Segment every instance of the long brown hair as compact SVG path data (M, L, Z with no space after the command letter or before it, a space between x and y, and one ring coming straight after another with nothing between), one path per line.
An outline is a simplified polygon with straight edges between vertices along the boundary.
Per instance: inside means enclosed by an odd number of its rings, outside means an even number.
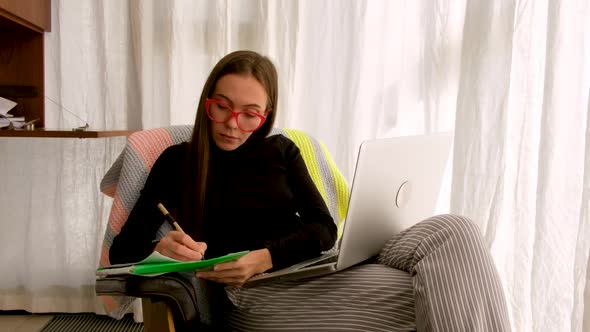
M178 216L185 226L187 232L196 240L200 239L203 220L206 191L209 172L210 154L211 147L214 143L211 136L211 123L206 113L204 101L212 95L219 79L227 74L252 75L265 89L268 97L267 104L267 117L262 127L253 133L247 140L259 140L265 138L273 127L276 116L278 96L278 87L277 72L275 67L270 59L252 51L236 51L225 56L215 65L204 85L199 102L191 141L189 143L189 149L183 171L183 178L186 185L183 191L183 197Z

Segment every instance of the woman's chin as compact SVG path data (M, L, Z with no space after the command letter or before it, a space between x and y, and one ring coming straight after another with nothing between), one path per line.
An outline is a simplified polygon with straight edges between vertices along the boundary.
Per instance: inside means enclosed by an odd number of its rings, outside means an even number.
M215 142L218 148L225 151L232 151L238 148L241 144L240 142L236 140L220 139L216 139Z

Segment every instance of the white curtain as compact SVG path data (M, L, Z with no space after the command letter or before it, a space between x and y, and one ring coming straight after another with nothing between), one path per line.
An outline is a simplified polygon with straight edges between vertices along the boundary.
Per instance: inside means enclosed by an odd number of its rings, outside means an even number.
M49 96L47 115L50 126L71 127L81 122L68 109L97 129L145 128L192 123L203 83L212 67L224 54L239 49L252 49L267 55L275 62L280 76L278 126L303 129L323 140L337 160L343 172L351 178L358 146L364 138L449 130L454 126L454 107L458 83L463 3L433 5L428 1L267 1L242 0L222 1L153 1L137 0L121 1L107 0L98 2L88 1L53 0L55 30L48 35Z
M481 224L505 285L515 331L590 331L590 325L583 321L584 309L588 314L589 298L584 299L584 289L589 287L587 273L590 238L590 147L589 104L590 79L590 1L469 1L466 6L457 112L452 204L452 211L470 216Z
M88 123L92 129L136 129L192 123L202 86L212 66L225 54L236 49L251 49L269 55L277 66L280 77L278 126L302 129L324 141L345 176L351 180L358 147L362 139L455 130L454 166L449 206L452 212L465 214L480 224L497 263L507 295L512 322L516 331L582 331L584 310L588 311L590 300L583 298L587 280L589 240L590 140L588 132L590 17L587 1L445 0L393 1L233 0L229 1L85 0L53 0L52 32L46 38L46 126L68 128ZM41 279L34 286L27 275L42 272L43 263L63 262L61 255L71 255L88 262L81 277L63 279L71 287L88 288L98 254L94 247L80 246L80 234L88 231L86 223L99 223L97 238L106 221L106 215L96 213L98 220L74 222L53 211L48 216L58 225L68 222L68 227L57 228L55 241L68 241L81 250L57 253L29 268L27 274L14 276L10 286L0 278L0 289L15 289L33 299L45 289L63 286L58 278ZM96 188L97 177L90 180L85 172L75 168L58 176L63 181L80 181ZM44 197L49 203L57 199L66 204L81 197L79 190L56 191L57 198ZM102 206L93 192L79 208L94 213ZM121 147L111 141L93 154L112 154ZM45 248L31 243L29 257L42 257ZM77 266L65 263L54 275L72 274ZM24 218L29 234L37 231L34 218ZM85 155L76 153L69 162L82 163ZM73 147L61 144L57 147L63 156ZM35 203L25 207L39 214ZM50 170L61 166L48 163ZM67 307L68 311L87 309Z
M0 310L26 310L30 312L102 312L102 304L95 298L93 270L97 267L99 252L111 203L99 190L99 181L125 144L125 138L74 139L10 138L3 137L0 141L0 221L2 227L0 234Z

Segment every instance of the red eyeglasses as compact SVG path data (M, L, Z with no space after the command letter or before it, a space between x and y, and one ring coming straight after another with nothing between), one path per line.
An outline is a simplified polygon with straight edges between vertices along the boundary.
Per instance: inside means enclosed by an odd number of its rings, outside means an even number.
M223 123L234 117L239 129L246 132L251 132L255 131L261 127L267 117L253 111L234 111L229 105L222 101L207 98L205 104L205 108L208 115L211 120L217 123Z

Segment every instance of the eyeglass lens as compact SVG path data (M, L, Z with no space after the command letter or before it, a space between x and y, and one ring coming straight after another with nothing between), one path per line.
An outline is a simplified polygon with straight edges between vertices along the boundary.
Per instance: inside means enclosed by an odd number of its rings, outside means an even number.
M257 129L260 124L262 120L255 112L247 111L243 111L239 112L235 112L237 115L237 124L240 129L247 131L253 130ZM224 122L228 120L232 115L232 109L224 105L214 104L210 104L210 114L214 121L219 122Z

